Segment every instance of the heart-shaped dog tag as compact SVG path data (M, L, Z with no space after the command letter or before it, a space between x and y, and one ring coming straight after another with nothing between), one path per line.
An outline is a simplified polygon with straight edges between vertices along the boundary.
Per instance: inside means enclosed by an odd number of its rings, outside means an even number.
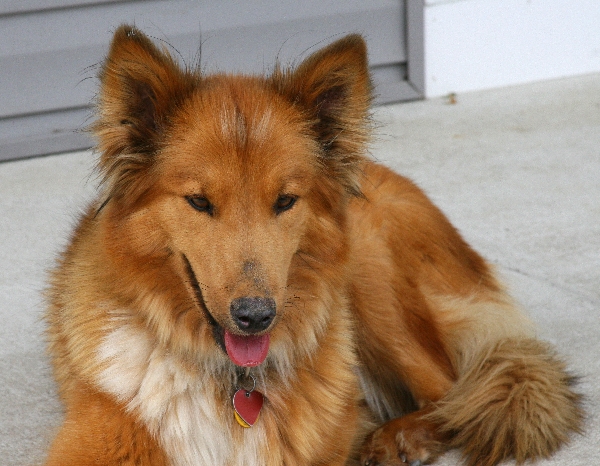
M238 389L233 396L233 405L235 412L235 417L238 423L243 427L251 427L255 423L259 416L264 400L262 393L255 390L251 391L248 391L244 389Z

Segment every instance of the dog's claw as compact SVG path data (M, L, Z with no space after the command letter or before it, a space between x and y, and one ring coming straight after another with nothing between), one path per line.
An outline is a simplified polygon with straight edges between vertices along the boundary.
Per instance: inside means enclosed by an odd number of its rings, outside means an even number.
M403 453L399 455L400 460L404 463L407 463L407 458L406 454Z
M421 466L422 464L421 460L417 460L419 459L415 460L411 462L410 462L409 466Z

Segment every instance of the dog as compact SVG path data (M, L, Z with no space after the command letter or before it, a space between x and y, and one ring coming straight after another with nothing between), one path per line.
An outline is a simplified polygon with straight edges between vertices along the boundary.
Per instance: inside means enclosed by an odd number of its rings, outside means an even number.
M98 142L100 185L98 198L83 214L49 281L47 314L49 351L66 414L46 459L49 466L116 465L186 466L419 465L432 462L447 449L461 448L467 465L491 466L511 457L518 462L548 457L582 428L583 411L573 378L552 348L535 337L534 329L482 259L416 185L366 156L373 127L370 111L372 92L365 42L352 34L316 51L292 70L277 65L269 76L205 75L195 68L182 66L135 27L124 25L117 29L101 71L94 133Z

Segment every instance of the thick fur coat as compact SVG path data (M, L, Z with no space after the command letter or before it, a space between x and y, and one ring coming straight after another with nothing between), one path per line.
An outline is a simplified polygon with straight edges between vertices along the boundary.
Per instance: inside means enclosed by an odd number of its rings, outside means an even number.
M47 465L242 466L391 465L428 463L449 448L462 448L468 464L489 466L511 457L519 462L549 456L582 426L578 395L571 390L572 379L549 346L535 338L531 325L510 299L484 260L466 244L445 217L412 182L369 160L365 153L370 134L371 89L365 44L359 36L348 36L313 54L293 70L277 68L270 76L204 75L197 69L183 69L137 29L125 25L117 30L102 71L94 132L98 140L99 170L103 180L98 198L83 215L51 278L47 316L49 348L67 417L50 450ZM245 396L260 394L262 402L250 422L232 400L240 389Z

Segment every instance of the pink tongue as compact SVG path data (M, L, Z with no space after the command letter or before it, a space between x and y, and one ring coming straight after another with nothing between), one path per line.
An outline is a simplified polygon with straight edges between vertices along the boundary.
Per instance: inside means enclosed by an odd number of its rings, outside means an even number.
M258 336L239 336L225 331L224 337L226 350L229 357L234 364L244 367L257 366L263 362L267 355L269 347L269 334Z

